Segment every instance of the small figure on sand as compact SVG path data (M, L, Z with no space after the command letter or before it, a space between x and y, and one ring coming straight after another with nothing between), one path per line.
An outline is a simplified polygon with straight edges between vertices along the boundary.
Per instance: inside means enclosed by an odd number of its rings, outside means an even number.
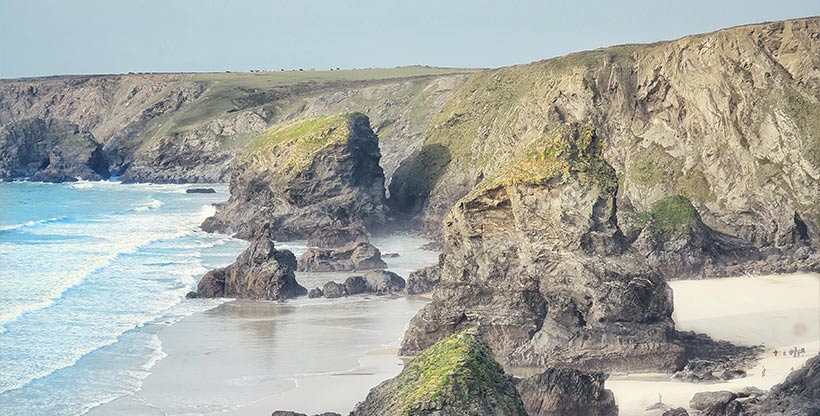
M762 368L761 377L765 377L766 372L766 368L764 367Z
M775 357L779 356L778 355L778 351L775 349L773 352Z

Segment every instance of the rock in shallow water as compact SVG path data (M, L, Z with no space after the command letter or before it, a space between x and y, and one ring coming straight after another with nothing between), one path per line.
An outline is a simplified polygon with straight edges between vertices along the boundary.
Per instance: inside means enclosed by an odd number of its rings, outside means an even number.
M440 266L436 265L423 268L415 271L409 274L407 281L406 293L410 295L426 293L432 291L435 286L439 282L441 274Z
M334 249L310 248L301 256L298 262L298 271L303 272L353 271L358 270L379 269L386 268L387 264L381 259L381 254L378 248L367 242L352 242L340 248Z
M260 237L254 240L248 248L243 253L239 255L234 263L226 267L213 270L207 273L198 283L196 297L231 297L252 299L281 300L306 295L308 291L295 280L296 259L293 253L287 250L277 250L267 232Z
M516 387L523 401L526 410L529 416L549 416L572 415L599 416L618 416L618 410L613 393L603 387L607 376L602 373L586 373L571 369L561 368L551 368L541 374L521 380L517 380Z

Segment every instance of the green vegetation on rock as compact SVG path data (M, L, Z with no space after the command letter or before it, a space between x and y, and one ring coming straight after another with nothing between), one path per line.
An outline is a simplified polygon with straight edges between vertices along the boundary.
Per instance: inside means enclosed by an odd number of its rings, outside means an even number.
M297 120L286 124L273 127L251 142L243 154L244 157L260 157L267 160L277 159L282 161L274 166L277 172L286 175L291 175L309 166L316 152L325 147L345 141L351 134L351 124L356 117L366 117L358 112L339 115L320 116ZM282 158L283 154L287 154L287 158Z
M629 175L638 184L651 187L660 184L673 184L680 171L680 162L670 155L659 145L654 143L640 153L630 167Z
M663 235L667 237L692 233L700 222L700 217L697 211L690 201L686 197L678 195L674 195L662 199L654 203L651 208L650 215L658 231Z
M456 415L484 415L491 408L497 414L512 415L526 415L521 399L511 381L494 358L491 350L478 331L474 328L462 331L439 341L411 360L397 377L377 387L389 395L389 399L380 403L381 414L400 415L425 415L429 414ZM358 406L354 414L365 405L369 405L368 400ZM367 400L374 399L372 391ZM371 405L368 410L375 411Z

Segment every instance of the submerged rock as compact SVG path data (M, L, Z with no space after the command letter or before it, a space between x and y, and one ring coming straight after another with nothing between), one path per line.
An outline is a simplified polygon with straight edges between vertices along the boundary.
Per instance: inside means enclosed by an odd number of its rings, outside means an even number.
M419 415L458 416L466 415L527 416L523 403L511 380L495 360L489 347L477 330L467 329L440 341L411 360L398 376L382 383L371 390L366 399L355 407L349 416Z
M402 353L412 355L452 333L478 324L501 362L522 366L570 367L585 370L676 370L682 365L683 349L671 336L674 332L671 289L641 256L626 247L615 217L618 182L614 170L601 156L602 142L588 125L571 124L548 133L520 154L517 160L496 176L488 177L454 207L444 222L444 249L440 280L433 293L433 300L411 321L402 344Z
M191 194L212 194L217 192L212 188L190 188L186 190L186 193Z
M308 291L295 280L296 259L293 253L287 250L277 250L268 233L254 240L248 248L238 256L234 263L226 267L213 270L207 273L198 283L196 297L229 297L272 300L281 300L306 295Z
M584 373L577 370L562 368L552 368L538 375L517 381L516 386L529 416L551 416L574 415L597 416L618 416L618 410L613 393L603 387L607 376L602 373Z
M379 164L380 156L378 139L371 129L368 118L359 112L340 115L308 118L274 127L252 142L234 161L230 184L231 197L215 216L207 219L202 226L204 230L234 233L239 238L251 238L266 224L270 224L273 238L280 241L308 239L324 246L337 246L344 242L357 240L369 230L380 227L385 221L384 174Z
M298 271L303 272L351 271L357 270L378 269L386 268L387 264L381 259L381 254L378 248L367 242L352 242L340 248L334 249L310 248L301 256L298 262Z

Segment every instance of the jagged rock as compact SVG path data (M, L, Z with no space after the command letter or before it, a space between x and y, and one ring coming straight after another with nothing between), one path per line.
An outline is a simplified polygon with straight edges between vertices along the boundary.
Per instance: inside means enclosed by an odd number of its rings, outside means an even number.
M321 288L316 287L316 288L311 289L308 293L308 297L311 298L318 298L323 297L323 292Z
M107 179L110 175L109 163L102 146L91 133L81 131L77 125L65 121L53 120L32 119L0 125L0 179L23 178L27 177L37 181L52 182L70 182L78 179L93 180Z
M441 274L440 266L436 265L423 268L410 273L407 280L406 292L411 295L425 293L432 291L435 286L439 282Z
M368 291L368 284L363 276L352 276L347 278L343 284L345 288L345 293L348 295L355 295L364 293Z
M753 386L747 386L749 387L744 387L742 391L738 393L738 397L744 398L745 397L761 397L766 395L767 391L761 389Z
M618 410L613 393L603 387L607 376L602 373L596 373L590 374L571 369L564 369L552 368L538 375L517 381L516 386L529 416L549 416L572 415L603 416L618 416Z
M686 365L674 374L672 379L692 383L703 382L707 383L725 381L746 376L746 369L751 368L759 361L759 355L762 351L761 347L738 346L726 341L716 341L704 334L699 334L692 332L676 332L674 337L685 347Z
M477 330L467 329L440 341L411 360L397 377L381 383L370 391L366 399L355 407L349 416L376 416L410 414L420 416L426 415L451 416L471 415L502 416L527 416L523 403L511 380L493 358L492 352Z
M186 193L191 194L212 194L217 192L212 188L190 188L186 190Z
M734 393L729 391L715 391L713 392L700 392L695 394L689 403L689 407L696 410L708 412L722 412L730 402L734 401L738 396Z
M665 411L662 415L663 416L690 416L685 408L678 407L680 408L676 408Z
M325 283L322 289L323 296L326 298L337 298L342 297L346 295L346 291L345 286L332 281Z
M307 295L307 290L296 282L295 275L296 259L293 253L287 250L277 250L268 234L266 233L253 241L245 251L239 255L234 263L226 267L213 270L207 273L198 283L196 297L230 297L254 299L280 300Z
M590 126L568 125L545 135L520 154L504 173L486 180L455 205L444 224L444 252L440 281L433 293L433 300L411 321L402 344L403 354L414 354L451 333L477 324L501 362L525 366L571 367L584 370L677 370L683 363L683 348L673 339L672 304L671 290L662 278L651 270L642 257L626 249L615 219L615 201L618 185L614 170L601 156L602 143Z
M804 367L790 373L784 382L773 386L769 392L756 409L749 409L752 414L764 415L775 414L782 414L786 416L820 415L820 355L808 360Z
M301 257L298 262L298 271L305 272L346 271L374 269L380 269L385 268L388 266L381 258L380 250L371 244L366 242L354 242L348 244L343 247L335 249L309 248Z
M331 230L333 246L338 244L339 233L343 230L355 238L371 229L380 227L385 221L384 175L379 163L380 155L378 138L372 131L367 117L358 112L343 115L315 117L296 121L272 128L249 145L234 161L230 184L231 197L215 216L206 220L202 226L207 231L231 232L242 238L250 238L265 224L270 224L274 239L282 241L301 239L322 240L321 234L326 230ZM351 228L360 228L354 232Z
M400 254L398 253L394 253L390 252L392 253L385 253L381 256L384 258L396 258L400 257Z
M406 284L405 280L397 274L386 270L373 270L365 273L363 277L366 282L368 292L380 295L402 292L405 288Z

